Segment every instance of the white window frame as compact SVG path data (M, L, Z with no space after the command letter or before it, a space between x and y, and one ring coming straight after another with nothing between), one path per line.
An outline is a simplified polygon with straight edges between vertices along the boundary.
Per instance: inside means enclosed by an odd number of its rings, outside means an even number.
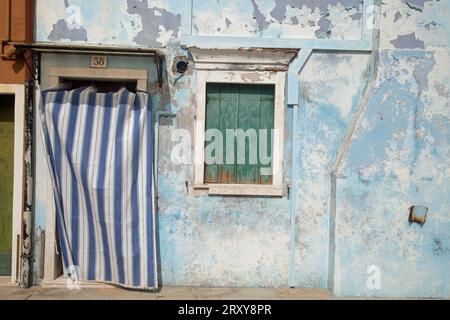
M295 52L285 51L277 53L273 51L255 50L249 53L238 50L213 50L191 49L196 64L197 86L197 100L196 107L194 149L194 190L214 195L235 196L245 195L250 196L263 196L282 197L283 193L285 112L285 88L287 67L291 58L295 55ZM274 121L274 129L277 133L274 137L272 149L272 185L252 184L210 184L204 183L205 157L206 94L207 83L255 84L253 85L270 84L275 86Z

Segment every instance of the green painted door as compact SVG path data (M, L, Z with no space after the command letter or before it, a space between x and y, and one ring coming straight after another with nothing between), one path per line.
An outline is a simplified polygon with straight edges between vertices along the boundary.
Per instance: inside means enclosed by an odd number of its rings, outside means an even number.
M221 132L223 139L223 163L205 163L205 183L240 184L272 184L271 167L273 161L266 162L267 158L272 156L272 131L274 127L274 105L275 87L271 85L256 85L213 83L207 83L206 130L215 129ZM240 140L235 136L228 135L226 130L239 130L246 133L254 132ZM230 148L227 155L227 145L234 149L234 155L230 157ZM213 140L205 143L205 148L215 141ZM266 160L262 161L260 155L264 155ZM264 143L265 149L259 150ZM242 149L242 141L244 141L245 145ZM216 156L212 151L212 158ZM242 161L244 155L246 160ZM265 134L260 133L265 130Z
M11 274L12 238L13 183L14 161L14 96L8 95L0 95L0 276L7 276Z

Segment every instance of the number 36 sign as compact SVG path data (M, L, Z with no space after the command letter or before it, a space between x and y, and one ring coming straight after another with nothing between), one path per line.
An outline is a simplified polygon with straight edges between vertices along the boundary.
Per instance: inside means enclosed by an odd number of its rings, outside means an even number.
M106 56L91 56L91 68L108 68L108 57Z

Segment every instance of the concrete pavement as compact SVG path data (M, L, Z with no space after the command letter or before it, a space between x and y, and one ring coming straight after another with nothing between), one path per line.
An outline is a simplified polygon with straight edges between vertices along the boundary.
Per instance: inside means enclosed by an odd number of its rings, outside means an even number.
M0 300L207 300L211 299L228 300L272 300L289 299L293 300L312 299L332 299L333 297L328 290L318 289L268 289L236 288L209 288L187 287L164 287L159 291L154 293L150 292L132 291L114 287L94 288L83 288L80 290L71 290L64 288L50 288L36 287L29 289L21 289L16 286L10 286L0 285Z

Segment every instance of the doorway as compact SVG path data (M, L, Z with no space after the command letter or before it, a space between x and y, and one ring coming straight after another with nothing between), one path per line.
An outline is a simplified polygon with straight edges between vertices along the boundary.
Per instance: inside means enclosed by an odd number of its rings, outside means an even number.
M62 83L67 85L68 90L74 89L86 86L95 86L99 93L112 92L116 91L123 87L129 91L135 93L139 91L147 92L149 83L149 69L127 69L119 68L97 69L78 67L57 67L52 65L57 58L57 55L50 55L47 60L47 54L43 58L43 65L47 66L43 72L43 81L42 88L53 88L60 87ZM37 190L36 201L46 201L45 212L45 248L43 256L44 264L44 276L40 285L57 285L61 283L65 286L65 279L63 279L63 269L61 255L61 251L58 247L59 243L58 236L56 232L55 208L53 198L53 189L50 181L48 177L35 177L42 183L42 189ZM48 165L43 161L43 155L37 157L37 166L40 162L44 166ZM121 64L129 66L130 64L129 60L124 60ZM132 65L141 65L137 59ZM87 63L88 60L84 61L86 57L77 57ZM110 59L111 64L115 61Z
M64 84L65 90L73 90L85 87L91 87L95 88L98 93L107 93L116 92L120 90L121 88L125 88L129 91L135 93L138 91L138 84L137 80L115 79L103 79L99 80L97 79L81 78L63 77L59 77L59 84ZM59 236L56 228L55 233L55 239L54 244L56 247L56 255L54 255L54 265L53 269L54 273L53 277L56 278L62 276L64 272Z
M13 245L12 241L13 229L13 204L14 182L14 128L15 96L2 94L0 97L0 183L0 276L12 276L12 265Z

